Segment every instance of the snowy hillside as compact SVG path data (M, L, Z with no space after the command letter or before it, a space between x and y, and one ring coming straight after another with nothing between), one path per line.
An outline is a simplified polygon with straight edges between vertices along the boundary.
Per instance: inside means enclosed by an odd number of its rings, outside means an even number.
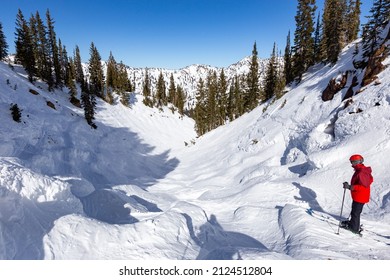
M117 102L114 106L98 101L97 130L91 129L83 117L83 112L69 103L67 94L60 91L50 93L29 83L18 66L13 70L0 62L0 259L163 259L180 260L209 259L390 259L390 176L388 172L390 153L390 67L379 74L377 82L364 87L347 108L342 100L347 88L336 94L332 100L323 103L321 96L329 81L352 69L354 46L345 49L339 62L333 66L315 65L303 78L301 83L276 102L258 107L250 113L199 138L195 136L193 120L167 111L161 112L144 106L140 95L133 95L130 109ZM362 219L365 229L363 238L343 230L336 234L343 193L342 182L349 181L353 171L347 158L353 153L361 153L365 158L365 163L373 168L374 181L370 203L364 207ZM12 102L22 109L22 123L12 121L9 108ZM343 216L348 217L351 201L347 192ZM357 72L358 79L362 78L362 72ZM50 100L55 109L48 106ZM390 64L389 57L384 64Z

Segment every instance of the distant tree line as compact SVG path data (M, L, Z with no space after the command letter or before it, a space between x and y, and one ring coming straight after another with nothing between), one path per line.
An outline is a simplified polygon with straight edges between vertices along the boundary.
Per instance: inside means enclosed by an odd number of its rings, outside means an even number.
M161 70L155 86L155 92L152 92L152 82L149 73L148 69L146 67L145 72L145 76L142 87L142 92L144 96L143 102L146 106L160 108L160 109L164 106L172 105L174 107L170 107L174 110L176 108L181 115L185 114L184 106L187 95L183 88L179 85L176 85L173 74L171 73L168 84L165 80Z
M32 84L38 79L44 81L48 86L48 90L52 91L56 88L62 89L65 87L69 88L70 101L75 104L80 104L84 109L84 115L89 125L94 128L98 127L93 123L96 107L96 98L100 98L112 104L113 100L112 92L115 92L121 96L120 100L126 107L129 103L129 94L132 90L132 86L128 78L126 68L122 62L117 64L111 53L107 66L107 80L104 74L100 53L92 41L90 48L90 57L88 65L88 75L85 74L82 64L79 47L76 45L73 56L68 56L66 46L62 44L61 40L57 38L54 26L54 21L47 9L45 21L43 20L38 11L27 20L19 8L16 18L15 45L15 63L21 64L26 71L29 80ZM0 59L4 59L8 54L8 48L2 28L0 23ZM79 101L77 97L77 85L79 85L81 92L81 100Z
M249 65L249 72L241 75L237 75L230 80L227 79L223 69L218 73L212 70L204 81L201 77L197 83L196 104L195 109L191 112L196 124L196 130L199 136L224 124L228 121L232 121L245 113L250 111L257 107L260 103L265 102L275 97L280 98L282 94L284 86L284 77L283 68L279 59L275 45L267 66L267 70L264 82L260 84L258 55L256 41L253 47Z

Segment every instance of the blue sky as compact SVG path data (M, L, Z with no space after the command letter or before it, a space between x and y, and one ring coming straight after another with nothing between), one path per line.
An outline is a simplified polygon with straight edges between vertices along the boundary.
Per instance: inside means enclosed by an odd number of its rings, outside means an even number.
M289 29L293 38L297 1L293 0L135 0L92 0L1 0L0 19L9 47L10 52L14 50L14 36L16 15L19 7L27 19L38 10L43 19L48 8L55 21L55 29L57 36L67 48L68 54L72 53L77 43L80 49L83 62L89 60L89 46L93 41L104 61L111 51L118 62L122 60L126 64L133 67L157 67L177 69L193 64L205 64L221 67L226 67L250 55L255 41L260 57L265 58L270 56L275 41L279 50L284 50ZM372 4L372 0L363 0L362 17L367 14ZM317 5L321 11L323 0L317 1Z

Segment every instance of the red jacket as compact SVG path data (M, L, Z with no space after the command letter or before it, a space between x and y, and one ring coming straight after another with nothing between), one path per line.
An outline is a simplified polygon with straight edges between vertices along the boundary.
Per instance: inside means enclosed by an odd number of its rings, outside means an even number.
M371 167L367 167L363 164L358 164L353 167L355 170L355 172L352 177L351 182L351 187L352 185L351 191L352 199L357 202L361 203L365 203L369 202L370 196L370 186L373 181L372 172L372 171Z

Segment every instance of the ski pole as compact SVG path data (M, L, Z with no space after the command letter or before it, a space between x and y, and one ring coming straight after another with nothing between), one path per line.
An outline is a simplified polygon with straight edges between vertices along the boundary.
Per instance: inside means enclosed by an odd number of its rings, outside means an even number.
M345 196L346 190L344 187L344 191L342 201L340 216L340 220L339 222L337 234L339 234L340 227L342 216L343 209Z

